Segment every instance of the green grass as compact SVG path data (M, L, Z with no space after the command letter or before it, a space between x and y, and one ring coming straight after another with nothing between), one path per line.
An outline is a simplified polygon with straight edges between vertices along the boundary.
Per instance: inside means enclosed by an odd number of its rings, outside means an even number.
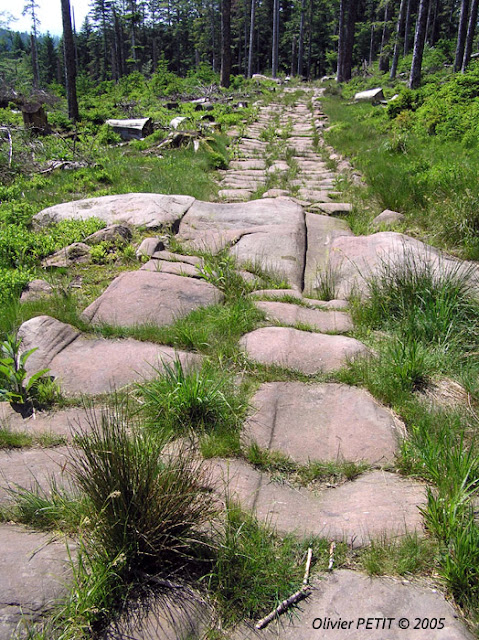
M200 464L184 446L176 455L164 457L163 452L168 441L163 434L158 433L153 437L150 432L139 428L129 413L128 405L118 402L98 418L91 412L88 432L80 433L76 440L80 450L74 457L72 473L78 487L85 495L91 508L89 517L94 524L92 532L94 542L110 561L123 556L122 573L123 577L139 575L143 572L150 575L165 574L189 560L194 563L206 541L201 529L213 516L214 510L211 495L205 492Z
M298 464L286 455L278 451L271 451L260 447L255 443L251 443L244 453L246 460L260 470L270 473L275 479L286 480L304 487L316 483L338 484L355 479L370 468L367 464L347 461L333 462L328 461L312 460L306 465Z
M431 244L454 251L466 258L475 259L479 257L477 206L479 195L476 177L479 169L479 150L477 145L469 145L450 138L431 135L415 127L405 119L391 122L384 111L371 105L357 104L350 106L336 97L329 97L321 103L333 126L327 134L327 142L340 152L352 159L355 167L363 173L368 186L359 190L352 188L363 211L363 219L353 218L355 233L374 232L369 222L383 209L387 208L405 213L407 220L407 232L418 235Z
M248 407L248 400L246 389L236 387L234 379L227 373L207 362L200 369L184 370L178 359L172 364L166 364L164 370L154 379L137 385L137 392L142 408L142 413L147 423L155 433L167 433L175 436L190 436L204 440L205 450L209 450L210 455L217 455L219 448L223 454L237 453L239 449L239 435L241 426Z
M357 561L362 569L372 576L391 575L407 576L417 574L430 574L437 566L438 547L433 540L420 537L416 534L408 534L400 539L392 542L385 539L372 540L370 544L357 552Z
M11 428L0 426L0 449L28 448L40 445L45 448L48 448L64 444L65 440L62 436L58 436L47 432L43 433L37 433L33 434L26 430L19 431L10 429Z
M268 613L282 601L301 587L307 550L309 545L313 546L314 558L313 565L324 561L329 545L328 540L310 539L298 540L292 536L280 537L271 526L261 526L254 517L245 513L237 506L227 501L221 539L213 569L208 578L209 587L216 598L222 615L227 624L239 622L245 618L256 619Z

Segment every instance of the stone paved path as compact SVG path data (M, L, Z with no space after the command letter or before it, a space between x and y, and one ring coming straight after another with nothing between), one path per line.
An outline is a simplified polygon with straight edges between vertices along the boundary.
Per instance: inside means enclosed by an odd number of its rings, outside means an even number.
M334 171L317 146L325 120L314 90L291 107L276 102L259 108L258 118L233 145L235 158L221 175L219 202L201 202L189 197L139 193L93 199L51 207L34 217L40 228L60 219L96 216L113 225L123 223L170 231L189 248L216 251L227 248L250 280L259 267L280 276L290 289L254 291L255 304L266 313L266 325L242 337L241 346L247 359L262 365L274 365L310 376L338 370L351 359L368 356L368 348L348 335L353 327L346 299L352 289L364 291L364 275L379 269L386 258L400 263L411 255L438 268L456 268L458 263L416 240L390 231L356 238L343 218L352 205L337 201L337 170L348 170L348 163L340 159ZM208 460L214 489L222 499L226 492L281 532L319 535L357 547L379 537L392 540L409 532L424 533L419 508L425 505L425 486L391 471L404 428L394 415L361 389L330 383L272 382L261 385L252 399L252 409L243 432L245 444L252 441L265 450L282 453L301 466L315 461L367 463L368 470L352 481L318 490L281 483L242 460ZM466 639L470 637L441 593L403 581L367 578L358 572L337 571L315 582L315 590L295 624L269 629L258 636L286 639L330 637ZM92 338L46 315L25 322L20 329L25 348L39 347L28 362L31 371L48 366L66 395L105 393L151 375L166 362L178 356L186 367L200 363L200 356L145 342ZM201 259L170 253L157 238L143 244L140 251L150 259L140 269L122 273L82 314L92 326L105 323L129 327L144 324L167 325L199 307L222 303L223 295L212 285L198 278ZM23 612L33 620L45 613L61 590L58 586L66 548L44 547L45 537L10 525L0 526L0 640L9 640ZM49 450L35 449L0 453L0 501L12 499L5 487L14 484L28 485L34 475L46 491L52 474L59 482L68 473L64 446ZM356 620L360 618L400 616L445 619L444 629L421 630L410 636L394 625L387 632L351 627L340 635L313 626L313 620ZM51 431L69 438L78 422L86 423L77 408L44 415L24 426L38 432ZM143 629L116 630L108 637L159 640L175 636L175 629L151 622ZM22 421L4 406L0 408L0 419L13 430L22 429ZM246 624L236 631L235 639L257 637ZM330 289L330 301L318 300L325 287ZM43 550L30 562L30 552L37 547Z

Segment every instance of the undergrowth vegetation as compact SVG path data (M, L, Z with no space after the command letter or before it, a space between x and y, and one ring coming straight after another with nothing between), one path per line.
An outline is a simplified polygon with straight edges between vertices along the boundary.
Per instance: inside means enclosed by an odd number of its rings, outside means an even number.
M414 91L408 90L398 81L392 86L380 75L369 79L365 86L383 86L388 97L398 94L386 107L361 104L350 105L336 96L329 96L322 104L333 126L327 134L327 141L339 151L352 158L356 167L362 171L368 185L366 189L354 189L359 207L369 209L372 202L376 202L376 213L385 208L403 212L407 217L407 230L433 244L454 251L467 258L479 259L478 233L479 227L478 209L479 195L476 177L479 165L479 149L476 141L479 122L477 80L479 76L479 63L473 62L464 74L446 75L442 72L429 75L422 87ZM356 83L344 87L344 97L349 99L366 84L359 79ZM356 229L361 233L372 230L368 224L372 219L372 214Z

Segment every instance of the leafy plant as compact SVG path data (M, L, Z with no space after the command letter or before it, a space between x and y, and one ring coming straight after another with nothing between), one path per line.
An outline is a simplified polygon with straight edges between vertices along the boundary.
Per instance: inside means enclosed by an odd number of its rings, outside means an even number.
M36 347L20 354L21 339L19 339L13 334L8 334L6 339L0 345L0 399L10 402L24 404L30 399L30 393L33 387L50 369L44 369L39 371L30 376L29 378L25 367L26 361L36 349Z

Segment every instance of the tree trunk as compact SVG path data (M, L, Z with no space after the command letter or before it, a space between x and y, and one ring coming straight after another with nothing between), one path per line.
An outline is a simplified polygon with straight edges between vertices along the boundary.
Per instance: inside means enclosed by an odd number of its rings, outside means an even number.
M221 66L221 77L220 82L222 87L229 87L230 83L231 67L231 0L223 0L222 13L221 12L222 27L221 31L222 39Z
M292 38L291 51L291 65L290 74L293 78L296 72L296 62L297 64L296 57L296 35L293 34Z
M278 67L279 45L278 39L279 33L279 0L274 0L273 5L273 29L272 52L272 77L276 79L278 72Z
M32 58L33 80L33 88L38 89L40 85L39 73L38 56L37 50L36 39L35 35L32 33L30 37L31 39L31 54Z
M387 72L389 69L389 56L384 54L384 50L387 42L388 36L389 7L390 3L386 1L384 12L384 22L382 34L380 54L379 63L379 72Z
M469 7L469 0L461 0L461 6L458 30L457 42L454 66L454 72L459 71L462 67L465 45Z
M403 55L406 56L409 51L409 33L411 22L411 0L406 0L407 4L406 10L405 27L404 44Z
M250 79L252 75L253 63L254 37L255 23L255 18L256 0L251 0L251 7L250 26L249 41L248 64L248 70L247 75Z
M420 0L419 10L416 25L415 38L414 43L413 56L409 81L408 85L410 89L414 89L419 86L421 78L422 61L425 41L427 17L428 9L430 0Z
M407 4L407 0L401 0L398 19L396 27L396 34L394 50L393 57L390 74L390 80L395 79L399 60L399 53L401 44L401 40L404 28Z
M345 16L347 9L347 4L348 0L340 0L339 24L338 27L338 39L337 62L337 82L339 83L344 81L344 62L345 40Z
M472 50L475 32L477 21L479 0L472 0L470 12L469 21L465 46L464 54L463 58L461 71L464 73L469 63Z
M304 42L304 30L305 16L306 0L301 0L301 7L300 24L299 33L298 52L297 67L297 74L301 77L303 73Z
M356 21L357 2L353 0L349 4L349 9L346 22L345 37L345 43L343 61L343 75L344 81L349 81L352 76L352 58L354 42L354 36Z
M310 80L311 78L311 71L312 49L312 32L313 28L314 0L310 0L309 7L308 32L308 46L307 69L307 79Z
M63 31L64 57L65 61L66 87L67 91L68 111L69 118L73 121L77 121L79 117L76 90L76 75L75 52L71 20L70 0L61 0Z
M372 66L374 47L374 39L375 27L373 22L371 25L370 34L370 38L369 57L368 62L369 66Z

